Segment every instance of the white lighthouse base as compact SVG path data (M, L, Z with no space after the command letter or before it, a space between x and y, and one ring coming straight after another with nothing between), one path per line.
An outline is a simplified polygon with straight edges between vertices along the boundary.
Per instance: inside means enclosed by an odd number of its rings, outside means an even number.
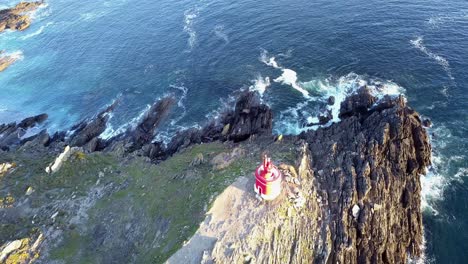
M261 194L260 190L259 189L261 188L257 188L256 184L254 184L254 188L255 192L257 195L258 196L264 200L270 201L273 200L278 197L281 191L279 188L278 192L267 195Z

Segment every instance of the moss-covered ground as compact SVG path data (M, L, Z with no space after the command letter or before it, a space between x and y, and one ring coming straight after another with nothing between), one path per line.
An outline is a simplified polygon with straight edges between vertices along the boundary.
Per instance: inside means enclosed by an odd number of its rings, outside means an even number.
M30 153L11 152L1 156L0 161L15 161L19 166L0 180L0 198L12 197L16 201L12 203L13 209L3 208L5 216L17 206L24 207L26 212L13 221L1 221L0 226L0 243L15 239L26 237L39 229L55 228L62 231L61 237L47 243L52 247L48 252L48 259L62 260L66 263L105 263L117 261L121 263L162 263L183 245L195 232L214 198L238 177L251 175L260 160L261 152L278 146L282 150L272 152L274 160L290 162L294 157L294 151L289 144L266 144L263 148L251 143L240 146L246 152L245 156L238 158L223 170L216 170L209 161L219 153L232 151L232 145L216 142L193 146L156 165L148 162L143 158L137 157L122 159L107 153L77 154L70 158L56 174L48 175L44 169L55 158L55 154L34 155ZM205 162L192 166L191 162L202 154ZM27 199L25 193L28 187L32 187L34 191ZM52 220L51 216L56 210L59 214ZM32 213L38 214L32 223Z

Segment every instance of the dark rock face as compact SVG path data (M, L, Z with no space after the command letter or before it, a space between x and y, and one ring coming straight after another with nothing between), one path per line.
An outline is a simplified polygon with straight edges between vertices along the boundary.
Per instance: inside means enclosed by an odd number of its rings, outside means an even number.
M97 117L93 119L89 122L84 121L78 124L72 128L74 132L70 139L70 143L72 146L76 146L80 147L88 144L88 151L94 151L98 144L99 139L97 138L105 131L106 127L109 117L110 112L114 110L118 103L118 100L108 107L103 111L97 115Z
M2 32L6 29L17 30L24 30L30 26L31 21L29 16L24 13L30 12L35 10L45 2L41 1L38 1L36 2L22 2L18 4L14 7L8 9L0 10L0 32Z
M355 115L364 115L368 113L368 109L375 103L377 99L373 96L371 94L370 90L366 87L362 87L357 93L352 95L348 97L341 103L340 110L339 118L347 117Z
M34 127L39 124L43 123L48 117L47 113L27 118L18 123L4 124L0 125L0 149L5 150L18 145L21 143L21 138L25 135L27 130Z
M323 197L326 197L327 205L322 212L327 216L331 242L328 249L328 257L319 259L319 263L406 263L408 253L414 257L420 256L423 236L421 208L420 209L421 195L420 175L424 174L426 166L430 165L431 149L427 134L417 113L407 106L403 97L393 98L387 97L372 110L371 106L377 101L364 88L343 103L341 111L342 121L329 127L303 133L300 137L307 141L311 155L310 164Z
M237 102L234 112L228 123L230 128L227 134L228 134L227 138L236 142L245 140L252 135L261 134L267 134L271 136L273 115L271 110L268 106L261 104L260 99L257 93L249 92L241 96Z
M90 120L82 121L71 128L73 134L67 138L65 132L58 132L52 136L47 135L47 140L45 140L46 135L42 134L38 140L38 135L22 140L21 144L28 142L29 147L34 144L47 145L52 145L57 143L61 146L66 144L83 148L86 152L101 151L115 151L124 155L130 153L149 157L153 160L163 160L180 150L194 144L213 142L217 140L230 140L236 142L246 140L252 135L272 135L272 111L268 106L261 104L258 93L252 92L244 92L236 103L235 109L225 111L218 120L212 121L200 129L192 128L178 132L165 147L161 142L152 142L158 128L166 118L175 102L174 97L166 97L154 103L145 116L135 128L107 140L100 139L99 136L105 131L110 114L119 102L114 103ZM45 120L48 116L44 114L28 118L18 124L0 125L0 147L6 149L19 145L21 137L25 134L27 129Z
M213 121L201 129L189 129L178 133L171 141L164 152L166 156L171 155L181 149L193 144L212 142L218 140L228 140L236 142L242 141L247 139L253 135L272 135L272 125L273 115L271 110L268 106L261 103L258 93L254 92L245 92L239 97L234 110L227 111L222 114L219 120Z
M135 130L131 132L132 141L134 142L134 148L141 148L145 144L149 143L154 138L156 129L167 116L169 112L171 106L175 103L175 99L171 97L166 97L159 101L154 104L149 110L144 118L136 128Z

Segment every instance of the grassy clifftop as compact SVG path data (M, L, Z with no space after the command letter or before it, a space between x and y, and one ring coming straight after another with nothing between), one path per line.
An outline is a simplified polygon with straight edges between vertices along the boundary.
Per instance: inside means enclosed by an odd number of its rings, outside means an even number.
M0 243L44 234L45 239L43 243L39 261L47 262L52 260L69 263L107 263L115 261L143 263L152 262L161 263L179 249L195 232L210 206L213 199L240 176L251 176L264 151L272 152L277 160L292 159L291 146L287 143L275 144L269 139L261 143L244 143L240 145L223 144L218 142L193 146L156 165L141 157L121 158L110 153L95 152L91 154L75 153L62 167L57 173L49 175L43 170L56 156L46 153L34 153L20 150L2 155L0 162L15 162L18 166L0 179L0 197L9 199L9 204L0 211L5 220L0 225ZM27 190L34 192L27 195Z

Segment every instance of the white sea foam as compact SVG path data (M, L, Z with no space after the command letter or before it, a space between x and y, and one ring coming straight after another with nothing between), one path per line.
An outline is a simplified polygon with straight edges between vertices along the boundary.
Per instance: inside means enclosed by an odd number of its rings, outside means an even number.
M259 93L262 97L267 88L271 85L270 78L268 77L263 78L261 75L258 75L256 79L252 82L255 82L249 88L250 91L255 91L259 92Z
M292 56L293 49L289 49L284 53L280 53L276 56L278 57L287 58L293 57Z
M453 140L453 136L450 130L443 125L434 124L434 126L428 130L433 148L432 155L432 165L429 169L429 171L425 176L421 176L422 194L422 209L435 215L439 214L436 206L436 202L442 200L445 189L454 181L463 181L464 177L468 176L468 169L463 167L458 169L457 173L453 174L450 169L453 165L452 164L466 159L466 157L454 155L449 157L442 154L441 151L447 148L449 142ZM434 134L438 138L432 138Z
M443 25L454 22L459 21L465 20L468 18L468 14L466 12L460 13L462 12L456 12L449 15L438 15L430 17L426 22L433 29L437 29Z
M221 39L226 43L229 43L229 38L225 31L225 30L223 25L216 25L213 31L216 36Z
M309 92L305 89L298 83L298 79L297 74L294 70L282 67L276 62L276 58L273 56L269 57L267 51L263 50L260 57L260 60L267 65L272 67L276 69L281 69L283 74L279 77L273 80L275 82L282 83L290 86L301 93L306 99L310 98Z
M46 17L50 16L51 12L51 10L48 3L43 3L43 4L39 6L36 10L31 12L30 14L30 18L33 20L41 20Z
M301 93L306 99L310 98L309 92L302 87L298 83L297 73L294 71L290 69L282 69L283 72L281 76L273 80L276 82L280 82L284 84L289 85L293 88Z
M335 78L315 79L307 82L300 83L300 85L315 94L302 102L281 112L279 120L280 120L278 127L281 133L289 134L296 134L311 129L316 129L322 125L304 127L304 123L313 124L318 124L317 116L321 114L318 109L311 106L310 103L314 101L318 101L324 104L332 95L335 99L335 104L326 106L325 110L331 112L333 117L331 121L323 126L328 126L335 122L340 122L339 114L341 103L348 96L356 92L359 88L364 86L368 87L373 95L380 99L385 95L392 95L394 96L405 93L405 89L393 82L389 81L384 81L363 76L352 73L337 79Z
M97 20L97 19L102 17L109 13L109 11L100 11L98 12L89 12L80 14L81 19L87 22L91 22Z
M32 33L26 35L20 38L23 40L25 40L41 34L42 32L43 34L44 29L48 27L49 26L55 24L52 22L50 22L45 25L41 26L38 30Z
M276 58L273 56L269 57L268 55L268 51L264 50L262 50L259 60L267 65L277 69L281 69L281 68L276 61Z
M195 7L187 10L184 13L184 31L189 35L188 44L190 48L190 50L192 50L196 44L197 38L197 33L194 28L195 20L198 17L199 13L199 9Z
M410 42L414 47L418 49L430 58L436 61L439 65L443 67L449 78L453 80L454 78L451 72L450 66L448 60L445 58L433 52L426 47L423 42L424 41L423 37L420 36L415 39L410 41Z
M184 86L183 82L182 84L174 85L170 85L170 88L172 88L176 90L178 90L183 93L182 94L179 98L178 102L177 103L178 107L182 109L182 112L177 115L177 117L172 119L170 123L173 127L175 125L186 115L187 111L184 102L186 99L188 92L188 88Z
M311 122L319 120L315 117L312 117L313 113L308 109L309 101L306 101L298 103L293 107L289 107L288 109L281 111L278 118L275 122L275 130L280 134L287 134L285 135L291 134L295 135L305 131L309 130L310 128L304 126L304 122L303 119L306 118L306 120Z
M120 126L116 129L114 129L112 125L108 124L105 130L99 137L99 138L104 139L109 139L113 137L123 133L128 130L131 129L135 128L138 124L144 117L146 113L147 113L151 106L152 105L147 105L137 116L133 118L128 122ZM114 117L113 113L109 113L109 122Z
M16 61L23 60L24 58L23 52L19 50L18 51L10 52L5 52L0 54L0 57L8 57L14 61Z
M393 82L370 78L353 73L337 78L319 78L304 82L299 82L297 74L294 70L283 67L277 62L275 56L270 56L267 50L262 50L259 60L269 66L282 71L282 75L273 80L275 81L290 86L301 93L306 100L281 112L276 126L279 133L290 134L298 134L303 131L320 127L319 125L307 127L304 127L304 124L318 123L317 115L322 114L316 109L312 109L309 103L316 101L326 102L332 95L336 102L332 105L327 105L325 110L332 113L333 119L324 126L329 126L333 122L340 122L339 116L340 106L347 96L355 92L361 87L365 86L368 87L372 94L380 99L385 95L397 95L405 93L405 89Z

